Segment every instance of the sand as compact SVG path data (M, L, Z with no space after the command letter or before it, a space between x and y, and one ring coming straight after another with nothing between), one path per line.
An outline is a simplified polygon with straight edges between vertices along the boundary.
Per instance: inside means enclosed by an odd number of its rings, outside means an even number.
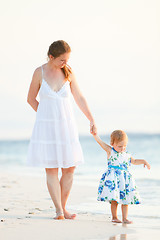
M52 218L55 216L55 210L47 190L45 179L45 173L41 176L35 176L23 175L23 172L17 174L6 171L4 171L0 173L0 238L5 240L14 239L18 240L21 239L26 240L34 238L39 240L44 239L46 240L51 239L70 240L88 239L92 240L99 239L103 240L110 239L108 240L121 239L147 239L156 238L160 233L159 229L156 225L150 226L147 219L146 223L140 219L134 219L135 223L131 225L115 224L111 222L110 213L106 213L104 208L104 214L98 212L91 208L90 211L83 210L83 205L90 202L91 199L96 201L97 186L85 186L78 182L78 177L77 175L68 201L68 210L77 214L76 220L69 220L57 221ZM75 206L81 206L80 208Z

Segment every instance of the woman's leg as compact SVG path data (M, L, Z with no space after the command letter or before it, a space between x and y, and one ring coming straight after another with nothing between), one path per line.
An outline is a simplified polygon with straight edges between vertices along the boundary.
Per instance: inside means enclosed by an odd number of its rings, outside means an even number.
M108 239L111 240L116 240L116 236L112 236Z
M111 204L111 208L112 218L112 222L118 223L122 223L121 222L118 218L117 215L117 211L118 203L116 201L112 201Z
M58 177L58 168L47 168L45 169L46 171L47 184L48 190L49 192L52 200L55 206L57 215L56 219L63 219L63 210L61 202L61 188L60 183Z
M127 240L127 234L120 234L120 240Z
M62 176L60 181L61 189L61 202L64 214L64 217L68 219L74 219L76 216L76 214L71 214L67 211L65 207L66 207L66 203L72 186L74 170L75 170L75 167L71 167L69 168L62 168Z
M130 224L133 222L131 221L130 221L127 219L128 215L128 205L123 205L121 206L122 210L122 219L123 223Z

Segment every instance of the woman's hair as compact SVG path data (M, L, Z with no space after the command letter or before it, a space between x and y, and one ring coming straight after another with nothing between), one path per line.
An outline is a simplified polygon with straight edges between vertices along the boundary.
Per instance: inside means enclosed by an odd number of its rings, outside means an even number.
M70 53L71 51L71 49L69 45L63 40L59 40L54 42L49 46L48 54L47 54L49 58L49 55L51 55L55 58L59 57L61 55L66 53ZM62 68L62 70L63 72L66 78L66 79L70 81L69 76L72 72L70 66L66 65Z
M116 130L112 132L110 138L110 144L113 145L115 143L117 143L125 140L128 141L128 139L127 135L124 131L120 130Z

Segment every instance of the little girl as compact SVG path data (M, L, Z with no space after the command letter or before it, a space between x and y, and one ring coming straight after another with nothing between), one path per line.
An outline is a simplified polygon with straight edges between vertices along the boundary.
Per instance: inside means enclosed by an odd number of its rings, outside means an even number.
M111 146L108 145L101 140L97 135L93 135L95 139L104 150L106 151L108 160L108 170L104 172L100 181L98 192L98 201L109 201L111 204L112 222L117 223L121 223L117 216L117 208L118 204L123 204L121 205L122 211L122 219L123 223L129 224L133 222L127 219L128 213L128 204L140 204L140 198L136 188L135 182L130 172L130 168L131 164L137 165L144 164L144 168L146 165L149 170L150 166L146 160L140 159L134 159L130 154L126 152L126 148L128 140L128 138L125 132L121 130L116 130L111 133L110 142Z

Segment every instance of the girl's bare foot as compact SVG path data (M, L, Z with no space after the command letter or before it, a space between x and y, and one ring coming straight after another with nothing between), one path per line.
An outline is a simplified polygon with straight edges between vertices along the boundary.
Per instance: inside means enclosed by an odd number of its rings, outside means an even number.
M123 222L125 224L132 224L134 222L127 220L129 219L124 219Z
M112 221L114 223L123 223L117 218L113 218Z
M76 218L76 214L72 214L65 210L64 211L64 218L66 219L70 219L74 220Z

